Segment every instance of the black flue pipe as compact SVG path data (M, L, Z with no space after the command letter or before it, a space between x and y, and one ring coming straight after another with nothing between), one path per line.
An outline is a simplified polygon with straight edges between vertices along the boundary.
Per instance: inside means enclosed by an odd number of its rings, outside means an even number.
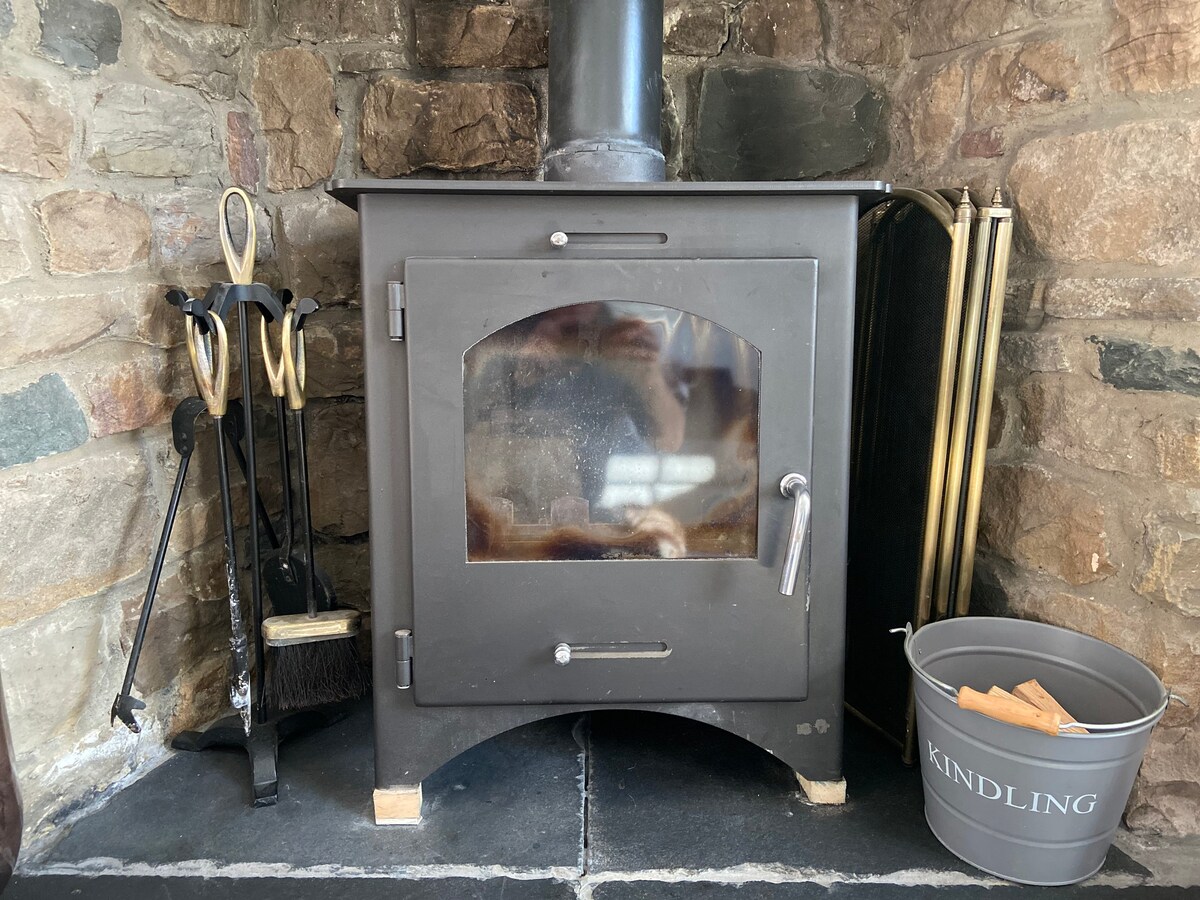
M663 0L551 0L549 59L549 144L542 168L546 181L618 182L664 181L665 165L661 144Z

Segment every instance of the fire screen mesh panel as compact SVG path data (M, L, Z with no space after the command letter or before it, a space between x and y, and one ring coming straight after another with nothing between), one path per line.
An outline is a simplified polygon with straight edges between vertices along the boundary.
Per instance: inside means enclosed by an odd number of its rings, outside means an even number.
M464 419L469 561L754 558L757 554L758 420L761 354L751 343L703 317L660 305L629 301L594 301L558 307L515 322L473 345L464 355Z
M905 735L909 675L906 661L886 623L900 625L915 619L926 525L922 514L928 503L934 453L934 426L950 259L950 237L939 222L912 203L896 199L873 209L860 223L858 292L851 464L847 602L851 612L847 653L847 702L894 737Z

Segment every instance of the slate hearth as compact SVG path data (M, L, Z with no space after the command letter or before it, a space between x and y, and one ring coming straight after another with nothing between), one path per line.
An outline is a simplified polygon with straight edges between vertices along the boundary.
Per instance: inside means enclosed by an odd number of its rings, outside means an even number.
M844 807L814 807L803 801L787 768L751 744L695 722L640 713L607 712L553 719L511 731L463 754L425 782L425 823L415 828L380 828L370 824L372 775L370 712L364 706L330 729L283 746L279 806L250 810L242 755L235 753L180 754L79 821L38 857L24 860L5 900L208 898L463 898L469 900L588 898L600 900L805 900L809 898L992 898L1008 896L1110 898L1200 898L1200 873L1195 844L1166 843L1150 851L1124 835L1097 879L1070 889L1020 889L982 876L943 850L922 822L919 775L903 767L890 749L853 722L847 730L846 765L851 801Z

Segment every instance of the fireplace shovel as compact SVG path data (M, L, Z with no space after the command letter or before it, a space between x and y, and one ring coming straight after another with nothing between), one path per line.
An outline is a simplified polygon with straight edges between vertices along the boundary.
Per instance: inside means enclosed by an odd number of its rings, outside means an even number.
M261 570L274 616L307 613L306 582L310 560L293 552L294 527L293 492L286 402L285 369L282 346L277 354L272 347L266 319L260 318L260 340L270 388L274 398L278 435L280 476L282 488L283 518L281 538L274 551L263 559ZM315 590L318 609L329 610L335 601L335 594L331 579L321 567L313 564L315 576Z

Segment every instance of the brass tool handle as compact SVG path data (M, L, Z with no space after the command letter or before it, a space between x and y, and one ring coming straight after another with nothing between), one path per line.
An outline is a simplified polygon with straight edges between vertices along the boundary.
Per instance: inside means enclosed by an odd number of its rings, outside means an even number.
M188 316L185 323L186 340L190 364L198 392L204 401L210 415L214 417L224 416L227 409L229 373L229 358L227 333L223 321L216 314L208 316L208 321L212 323L212 331L207 334L201 333L201 324L194 316Z
M1037 730L1052 736L1058 735L1062 719L1058 714L1037 709L1021 701L982 693L964 685L957 693L957 703L960 708L980 713L996 720L1021 727Z
M303 331L295 328L295 309L289 309L284 316L282 327L282 358L284 373L284 379L289 408L293 410L303 409L305 402L306 363L305 356L305 343Z
M285 357L288 340L287 326L281 323L280 345L277 352L272 346L267 322L267 318L264 314L260 319L260 341L263 358L272 395L276 397L284 397L286 390L286 364ZM285 318L291 315L290 311L285 314Z
M254 262L256 250L256 223L251 199L245 191L236 187L231 187L224 192L221 198L219 208L219 227L222 249L232 283L248 285L253 281ZM245 211L245 226L243 247L239 256L233 245L229 208L230 201L236 196L241 202Z
M793 515L783 562L779 591L784 596L793 596L800 569L808 530L811 506L811 501L806 479L798 473L789 473L780 481L780 490L783 496L794 500Z

